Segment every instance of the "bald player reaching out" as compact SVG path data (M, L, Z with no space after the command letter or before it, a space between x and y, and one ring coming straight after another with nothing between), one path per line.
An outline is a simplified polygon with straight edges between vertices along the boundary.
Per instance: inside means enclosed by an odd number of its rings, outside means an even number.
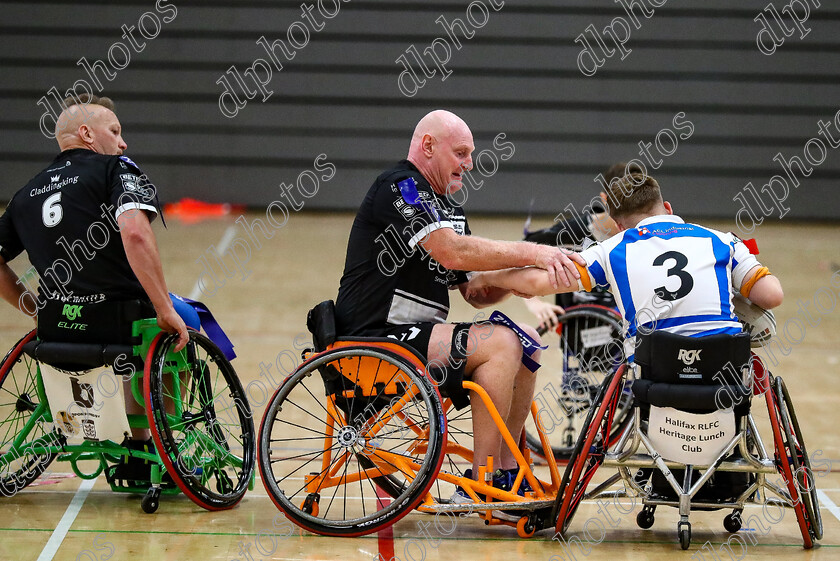
M392 337L413 347L425 355L429 366L462 365L448 370L450 376L463 376L481 385L488 393L515 440L521 433L532 402L535 376L522 362L523 346L513 330L500 326L446 323L449 307L449 291L457 288L470 304L478 309L499 302L511 293L507 289L471 288L468 272L532 265L547 286L558 287L576 283L579 273L574 263L559 248L524 242L497 241L471 235L464 212L445 197L463 187L462 172L472 169L473 137L467 124L451 112L439 110L429 113L418 122L411 140L407 159L381 174L371 186L357 214L349 237L345 267L336 302L337 335L342 336ZM472 474L492 455L498 472L494 476L495 485L509 485L511 472L515 475L516 462L479 397L471 395L475 444ZM455 342L466 342L465 357L453 352ZM533 339L540 341L534 330L523 327ZM390 266L382 266L385 253L390 254ZM400 255L390 252L396 247L402 248ZM468 500L461 490L460 500Z
M734 313L732 295L733 289L765 310L780 306L784 295L779 280L761 265L737 236L685 222L674 214L669 202L663 201L659 186L655 179L640 173L631 173L608 187L607 207L620 232L614 236L581 252L586 265L580 268L580 282L563 284L559 290L547 282L542 271L530 267L481 273L472 278L468 291L511 290L530 296L592 289L593 285L610 287L627 327L626 354L631 361L635 347L634 339L639 329L664 331L694 337L721 333L736 334L743 330Z

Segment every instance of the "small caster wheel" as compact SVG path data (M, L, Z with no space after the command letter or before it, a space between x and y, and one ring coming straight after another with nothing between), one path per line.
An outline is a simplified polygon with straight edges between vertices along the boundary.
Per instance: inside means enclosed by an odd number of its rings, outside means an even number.
M686 551L689 547L691 542L691 527L690 523L686 522L680 522L678 525L678 531L681 548Z
M320 495L317 493L309 493L301 507L301 511L302 510L309 515L317 517L319 512L319 505Z
M159 504L160 488L150 488L146 493L141 501L141 507L144 512L148 514L151 514L157 511Z
M516 525L517 533L520 538L531 538L535 533L536 527L530 517L523 517L518 520Z
M727 531L731 533L735 533L739 531L742 526L741 511L733 511L732 513L727 515L724 519L723 523L724 527Z
M652 527L654 523L655 519L653 509L649 509L648 507L644 507L642 511L637 514L636 521L638 526L643 529L648 529Z

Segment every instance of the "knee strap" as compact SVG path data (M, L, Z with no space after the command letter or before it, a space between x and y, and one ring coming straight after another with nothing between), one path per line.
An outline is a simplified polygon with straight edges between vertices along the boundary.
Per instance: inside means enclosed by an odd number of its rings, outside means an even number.
M450 357L447 366L429 368L429 375L437 384L442 395L451 399L454 407L459 410L469 406L469 394L463 387L463 377L466 364L469 330L472 324L468 323L457 323L454 328L451 342Z

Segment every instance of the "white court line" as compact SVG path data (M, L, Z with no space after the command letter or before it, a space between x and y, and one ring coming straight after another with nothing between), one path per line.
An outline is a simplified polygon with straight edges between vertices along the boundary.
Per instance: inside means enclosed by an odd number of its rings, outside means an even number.
M54 531L36 561L51 561L81 509L87 497L95 483L96 479L90 479L82 482L78 490L74 496Z
M216 248L216 251L221 258L222 255L230 245L233 240L236 233L237 227L236 225L230 225L224 232L221 240ZM196 282L192 290L188 296L189 299L193 300L197 300L202 293L200 287L200 277Z
M821 506L825 505L824 507L833 515L840 521L840 508L826 495L824 491L818 489L817 492Z

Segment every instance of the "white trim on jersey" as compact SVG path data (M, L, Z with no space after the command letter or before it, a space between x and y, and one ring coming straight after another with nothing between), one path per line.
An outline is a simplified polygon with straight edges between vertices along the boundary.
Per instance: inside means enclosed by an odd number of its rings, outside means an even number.
M408 240L407 244L410 249L414 249L416 245L433 231L443 228L449 228L455 230L453 223L448 220L443 220L426 225L412 237Z
M122 205L116 209L115 214L115 219L118 219L121 214L129 210L136 209L150 211L157 215L158 213L157 209L153 206L137 202L130 202Z
M449 308L438 303L401 290L396 288L386 321L390 324L398 325L424 322L445 323L448 314Z

